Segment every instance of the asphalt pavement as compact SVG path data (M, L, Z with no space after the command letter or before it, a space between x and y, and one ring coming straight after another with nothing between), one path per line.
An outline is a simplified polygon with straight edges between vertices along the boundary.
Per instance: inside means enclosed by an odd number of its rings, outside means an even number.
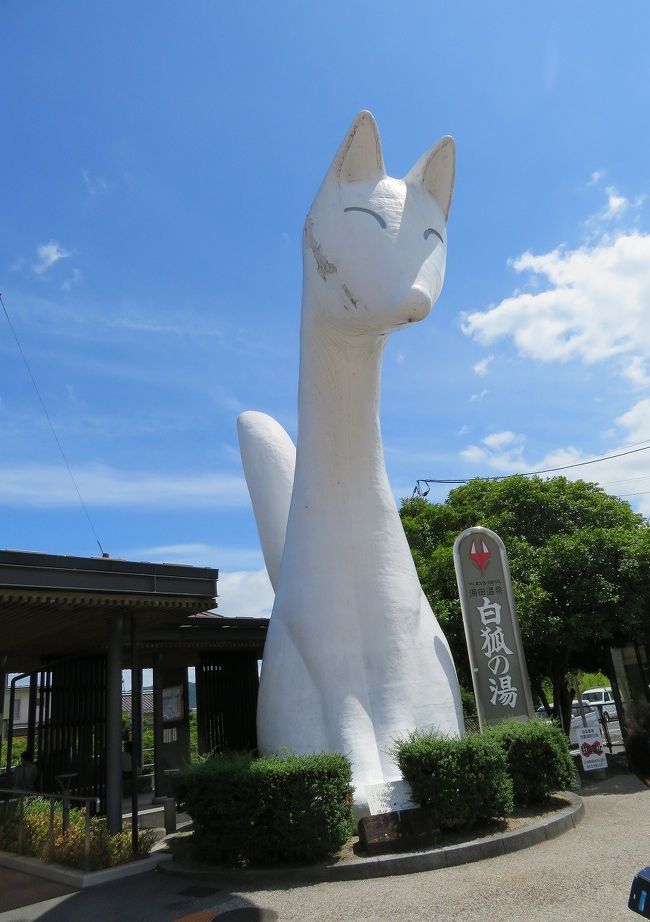
M586 784L581 793L585 801L586 815L579 827L557 838L520 852L457 867L387 878L285 887L254 886L235 887L155 872L80 892L58 894L44 901L42 890L34 903L30 891L24 894L27 905L0 913L0 922L88 922L101 922L162 920L166 922L206 922L215 918L222 922L272 922L276 919L286 922L380 922L384 920L456 922L616 922L635 918L626 907L630 884L636 871L650 863L650 792L627 773L618 772L603 780ZM7 879L0 878L0 895Z

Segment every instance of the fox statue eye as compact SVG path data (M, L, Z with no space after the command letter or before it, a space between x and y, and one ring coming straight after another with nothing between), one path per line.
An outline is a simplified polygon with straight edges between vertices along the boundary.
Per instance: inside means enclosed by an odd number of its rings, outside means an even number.
M429 236L434 235L439 239L441 243L444 243L443 239L440 233L436 230L432 228L427 228L424 232L423 236L424 236L425 241Z
M362 207L355 206L352 206L344 208L344 212L348 212L355 211L366 213L374 217L378 222L383 229L387 228L386 222L382 216L376 212L370 209Z

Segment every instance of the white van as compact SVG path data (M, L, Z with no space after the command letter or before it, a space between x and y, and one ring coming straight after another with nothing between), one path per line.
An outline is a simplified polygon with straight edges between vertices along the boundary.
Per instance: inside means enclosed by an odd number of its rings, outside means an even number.
M618 716L615 702L612 693L611 687L602 687L598 688L591 688L582 692L581 698L587 701L601 713L603 721L607 721L611 719L617 719Z

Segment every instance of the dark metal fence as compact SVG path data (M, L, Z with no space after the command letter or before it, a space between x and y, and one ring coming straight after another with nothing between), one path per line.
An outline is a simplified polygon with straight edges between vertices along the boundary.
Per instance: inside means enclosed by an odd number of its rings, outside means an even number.
M60 660L30 674L30 701L27 740L29 749L34 751L38 767L38 789L50 792L57 787L56 777L62 775L74 775L72 791L76 796L99 798L102 812L105 808L106 741L107 701L106 697L107 663L105 654ZM8 731L6 769L10 772L12 761L13 726L11 710ZM12 700L15 681L25 675L12 679Z
M236 654L230 652L226 654L205 654L196 670L198 748L200 753L214 752L255 750L257 745L256 728L256 716L258 684L257 656L248 653Z
M5 823L16 824L16 854L23 854L27 828L25 818L25 804L27 800L44 799L49 801L48 859L52 860L54 853L54 844L57 833L56 812L56 804L60 802L62 806L60 832L65 833L68 827L70 809L73 804L84 808L84 850L83 869L88 871L90 856L90 824L92 816L98 811L98 798L72 796L66 790L61 794L38 793L7 788L0 788L0 819Z
M62 661L41 672L39 684L40 702L37 735L42 788L53 790L57 774L76 772L72 789L76 795L100 798L102 812L105 806L106 742L106 705L107 669L106 656L101 655Z

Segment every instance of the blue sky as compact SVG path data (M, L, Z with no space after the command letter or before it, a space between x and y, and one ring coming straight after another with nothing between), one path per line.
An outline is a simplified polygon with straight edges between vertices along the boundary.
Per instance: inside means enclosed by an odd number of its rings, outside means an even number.
M115 556L219 566L223 614L268 612L271 600L238 456L235 422L238 412L253 408L273 414L295 437L302 221L319 184L356 111L368 107L378 119L388 172L399 177L444 133L456 137L458 162L444 291L428 321L393 336L385 358L382 416L386 462L396 497L410 495L416 478L499 474L569 463L650 442L650 106L649 7L630 1L613 14L605 3L342 3L112 2L14 2L0 5L3 40L0 288L105 551ZM0 547L89 555L99 552L4 318L0 316ZM597 480L650 514L650 454L644 451L574 472Z

